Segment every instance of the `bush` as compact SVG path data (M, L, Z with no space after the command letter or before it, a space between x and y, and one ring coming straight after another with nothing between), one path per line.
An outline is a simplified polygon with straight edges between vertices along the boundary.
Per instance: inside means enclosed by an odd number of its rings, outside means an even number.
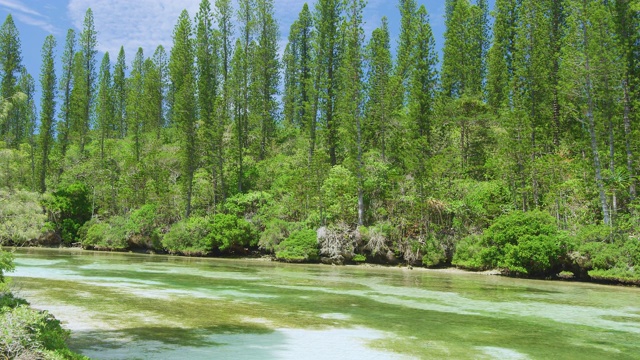
M213 217L201 217L193 216L185 220L180 221L172 226L168 233L163 236L162 243L163 247L171 253L178 253L186 255L191 255L202 256L207 255L216 250L231 252L238 251L244 251L245 248L252 247L257 245L257 232L253 225L244 219L232 215L218 214Z
M68 337L69 333L60 326L60 322L47 312L40 312L29 308L28 306L21 305L11 309L5 308L0 318L0 355L6 358L13 359L26 359L31 358L42 359L61 358L55 355L56 350L68 349L65 342Z
M0 244L11 244L21 246L30 241L38 238L42 235L46 220L46 216L43 212L42 208L39 203L39 194L25 191L10 191L0 190Z
M548 214L537 210L528 212L514 211L499 218L484 233L475 243L474 238L468 238L459 244L454 257L454 265L475 269L501 268L511 273L518 274L545 275L560 266L567 251L567 241L564 234L558 230L555 220Z
M293 232L290 236L276 247L276 258L281 261L292 262L311 262L319 260L318 251L318 244L316 232L313 230L302 230Z
M390 250L389 245L389 240L392 229L392 225L389 223L379 223L374 226L368 228L362 227L359 228L363 238L366 242L364 249L370 252L370 254L374 257L381 254L384 255Z
M183 220L173 225L167 234L165 234L162 240L162 246L168 251L173 254L182 254L190 256L203 256L208 254L213 250L212 223L209 218L193 216L185 220Z
M435 267L445 263L447 259L444 247L434 238L430 236L422 247L422 252L424 255L422 258L422 264L427 267Z
M472 235L463 239L457 244L452 261L452 264L458 267L466 269L478 271L479 270L483 270L485 266L480 258L480 253L483 248L481 244L482 240L481 236Z
M126 226L128 237L127 239L129 247L152 249L160 249L162 246L160 239L159 229L157 218L157 206L154 204L147 204L136 210L131 213L128 219Z
M239 217L245 216L250 218L259 212L261 208L269 205L272 201L272 197L269 193L260 191L256 191L243 194L238 194L226 200L224 207L227 213L235 215Z
M598 269L589 271L588 273L590 277L596 280L605 281L610 281L623 283L636 285L640 285L640 272L636 271L635 268L628 269L616 268L605 270Z
M10 272L14 270L13 255L13 254L2 250L1 246L0 249L0 284L4 282L4 275L6 272Z
M260 234L259 245L260 249L270 252L275 252L276 246L284 240L293 232L304 228L304 224L289 222L278 219L271 219L266 223L265 228Z
M213 218L213 223L211 227L211 236L214 245L221 251L242 251L246 248L252 247L257 245L258 236L256 230L251 223L244 219L233 215L221 214L216 214Z
M89 195L89 190L85 184L81 183L75 183L57 191L43 200L44 205L49 214L49 221L54 225L53 227L61 236L64 242L68 244L75 242L78 238L78 232L82 225L91 219L92 215L92 207Z
M355 176L346 168L341 165L336 165L330 171L321 188L323 199L325 203L325 217L328 222L333 222L342 221L348 223L355 223L357 219L357 182Z
M510 272L521 274L536 274L541 275L546 274L558 265L560 258L567 252L563 252L562 240L557 235L553 236L543 235L524 235L518 239L517 244L506 244L504 248L504 259L498 263L499 267L507 269Z
M27 301L21 298L16 297L8 290L9 288L8 284L0 284L0 313L2 313L4 308L14 308L21 305L28 305Z
M484 229L507 210L511 208L511 196L507 186L503 183L499 181L461 181L456 183L454 189L458 192L458 196L460 200L453 202L453 208L456 218L456 224L464 230L468 230L469 228Z
M576 250L571 253L571 258L580 269L595 280L610 281L634 284L640 284L640 273L636 270L640 262L640 243L637 239L629 237L627 234L615 232L612 228L605 226L592 226L584 229L575 236Z
M117 216L110 218L108 222L89 222L85 228L87 228L86 233L81 242L83 247L101 250L124 250L128 248L127 240L128 236L126 225L127 223L125 218Z

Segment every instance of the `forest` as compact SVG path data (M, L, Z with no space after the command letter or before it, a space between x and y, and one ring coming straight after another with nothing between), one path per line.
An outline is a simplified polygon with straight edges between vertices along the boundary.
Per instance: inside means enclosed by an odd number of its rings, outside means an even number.
M368 262L432 267L451 266L474 270L498 269L515 276L576 278L640 284L640 203L637 192L640 139L640 3L629 0L497 0L491 12L486 0L447 0L443 54L437 52L427 9L415 0L398 0L402 26L397 44L392 44L387 18L370 34L364 34L364 0L319 0L313 5L302 5L282 54L273 0L202 0L197 14L178 13L171 50L160 46L151 54L99 54L92 10L88 8L82 31L68 30L65 40L50 35L44 39L40 74L35 79L22 64L20 37L10 14L0 29L0 245L80 246L84 249L165 253L193 256L246 256L269 253L280 261L344 264ZM64 41L61 57L56 56L57 41ZM36 85L42 94L36 104Z

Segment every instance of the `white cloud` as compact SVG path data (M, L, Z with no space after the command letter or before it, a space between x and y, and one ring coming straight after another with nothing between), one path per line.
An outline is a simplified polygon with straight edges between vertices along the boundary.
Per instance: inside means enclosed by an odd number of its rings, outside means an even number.
M38 16L42 16L40 13L34 10L23 4L19 1L13 0L0 0L0 6L2 6L8 8L12 10L18 11L26 14Z
M57 29L50 23L48 18L37 11L24 4L20 1L14 0L0 0L0 6L13 11L13 16L19 21L25 24L38 27L49 33L57 33Z
M78 30L82 30L86 10L91 7L94 17L95 27L98 33L98 50L102 52L108 51L113 59L117 56L120 46L124 46L128 63L132 60L138 48L142 47L146 56L150 56L158 45L163 45L167 49L171 47L173 29L182 10L187 9L192 17L196 13L200 0L138 0L134 1L128 0L69 0L68 11L72 23Z
M49 33L54 34L58 33L58 29L51 25L48 21L40 19L27 15L19 13L15 13L15 18L19 21L29 25L38 27Z

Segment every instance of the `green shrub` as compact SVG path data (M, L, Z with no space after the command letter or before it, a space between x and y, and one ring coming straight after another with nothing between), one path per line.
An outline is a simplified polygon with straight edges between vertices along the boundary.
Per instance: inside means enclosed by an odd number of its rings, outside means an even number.
M624 283L629 284L640 285L640 273L634 268L614 268L606 270L598 269L592 270L588 272L590 277L596 280L610 281Z
M224 204L224 208L227 213L233 214L239 217L246 216L253 217L262 207L267 206L271 203L272 197L269 193L260 191L255 191L244 194L238 194L230 198L228 198Z
M65 243L70 244L78 240L78 232L82 225L91 219L92 215L92 205L90 199L88 187L82 183L75 183L59 190L44 199L43 203L49 214L49 221L53 223L53 228L59 233Z
M365 256L361 254L357 254L352 258L352 262L353 261L357 263L362 263L366 262L366 256Z
M454 265L461 268L478 271L479 270L484 270L485 266L480 258L480 253L483 249L482 244L482 236L472 235L461 240L457 245L453 256L452 263Z
M330 171L321 188L323 199L325 202L325 211L324 215L329 223L341 221L348 223L355 223L357 219L357 180L350 170L341 165L335 165Z
M636 239L630 237L626 234L613 231L611 227L601 226L592 226L578 233L575 238L576 250L571 253L571 257L576 265L594 279L634 284L640 284L640 275L636 269L640 264L640 242Z
M127 240L128 236L126 225L126 219L119 216L111 217L108 222L89 222L87 227L85 226L87 232L81 242L83 247L101 250L124 250L128 248Z
M564 234L559 231L554 219L547 213L536 210L531 212L514 211L499 218L486 230L476 243L471 237L460 243L454 256L454 265L475 269L499 268L515 274L522 274L543 275L562 265L563 259L567 252L567 240Z
M562 271L557 275L558 277L558 278L566 280L572 279L576 276L575 275L573 272L569 271Z
M132 212L129 217L126 226L128 237L128 243L130 247L136 247L150 249L160 249L162 246L160 239L157 215L157 206L154 204L147 204Z
M543 235L523 235L518 239L517 244L511 244L509 243L504 246L504 255L502 260L498 262L498 267L506 269L510 272L521 274L546 274L556 266L563 253L562 238L558 235L553 236Z
M21 246L30 241L37 239L42 235L46 220L46 215L43 214L42 208L39 202L39 194L26 191L10 191L0 190L0 244L12 244Z
M468 228L473 227L480 229L485 228L505 212L505 210L511 208L511 196L507 186L500 181L473 181L468 180L457 182L454 188L460 200L453 202L453 210L455 214L457 226Z
M314 230L302 230L294 232L285 240L276 246L276 258L281 261L292 262L311 262L318 261L319 257L318 252L318 246L317 235Z
M258 244L261 249L271 252L275 251L275 247L287 237L289 233L289 224L285 221L278 219L272 219L265 224L265 228L260 234L259 242Z
M185 220L183 220L173 225L167 234L165 234L162 240L162 246L168 251L173 254L182 254L192 256L194 255L199 256L207 255L213 250L212 223L209 218L193 216Z
M214 245L221 251L226 251L237 250L255 246L257 245L258 236L256 230L251 223L244 219L234 215L222 214L216 214L213 218L213 223L211 227L211 236Z
M104 242L104 238L109 231L110 227L107 223L101 222L91 222L86 224L86 235L83 236L82 245L86 248L93 247Z
M573 254L573 257L578 266L585 270L598 269L610 269L615 267L621 254L621 245L601 242L590 242L579 245L577 252Z
M260 232L260 235L258 245L261 249L272 253L275 252L276 246L288 237L292 232L304 229L305 227L304 223L294 222L289 222L276 218L268 221L265 226L264 230Z
M422 260L422 264L427 267L435 267L441 265L447 261L445 250L441 244L433 237L429 237L426 241L421 250L423 254Z
M389 246L391 237L390 235L393 231L393 226L388 222L380 222L368 228L362 226L357 228L366 244L364 248L366 250L373 256L386 254L390 250Z
M171 253L178 253L186 255L194 255L201 256L206 255L216 250L225 251L232 251L257 245L257 232L253 225L244 219L234 215L218 214L213 217L201 217L193 216L186 220L181 221L173 225L167 234L165 234L162 240L162 246Z
M15 269L13 261L13 254L9 252L3 251L1 247L0 248L0 283L1 285L4 281L4 275L6 272L10 272L14 270Z
M47 312L42 312L31 309L27 306L21 305L3 312L0 317L0 355L5 358L36 358L40 359L55 358L55 351L60 350L67 349L66 341L70 333L61 327L60 322Z
M7 284L0 284L0 314L10 308L14 308L21 305L28 305L27 301L21 298L15 297L9 290Z

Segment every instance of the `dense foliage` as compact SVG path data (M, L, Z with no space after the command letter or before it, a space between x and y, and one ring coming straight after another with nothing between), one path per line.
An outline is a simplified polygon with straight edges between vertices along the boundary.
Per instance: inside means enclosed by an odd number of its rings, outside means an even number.
M563 266L563 258L567 253L567 247L566 236L558 230L555 220L547 213L536 210L528 212L514 211L497 219L480 237L469 237L460 244L454 257L453 263L460 266L478 269L487 269L502 268L514 273L523 274L544 274L552 270L559 272L559 267Z
M388 20L370 34L363 33L363 0L318 0L313 6L303 5L280 59L273 0L240 0L236 9L228 0L202 1L195 17L179 14L170 51L160 46L152 53L118 54L114 67L107 53L98 68L93 14L88 10L81 35L68 31L61 60L63 72L56 77L52 64L54 38L44 40L39 131L35 128L34 80L22 69L18 35L10 15L2 26L0 40L2 118L0 125L0 200L12 206L0 206L0 240L19 245L33 239L49 244L54 240L96 249L140 249L189 255L244 254L260 249L286 261L321 261L339 263L362 260L442 266L452 264L475 269L498 268L517 275L548 276L560 273L637 283L640 204L637 196L638 110L640 87L640 16L636 2L625 0L497 0L491 14L485 0L447 0L443 59L438 59L428 11L414 0L400 0L401 26L394 60ZM9 220L20 223L8 231Z
M289 262L303 262L318 261L318 245L316 232L312 230L295 231L286 239L278 245L275 254L277 259Z

